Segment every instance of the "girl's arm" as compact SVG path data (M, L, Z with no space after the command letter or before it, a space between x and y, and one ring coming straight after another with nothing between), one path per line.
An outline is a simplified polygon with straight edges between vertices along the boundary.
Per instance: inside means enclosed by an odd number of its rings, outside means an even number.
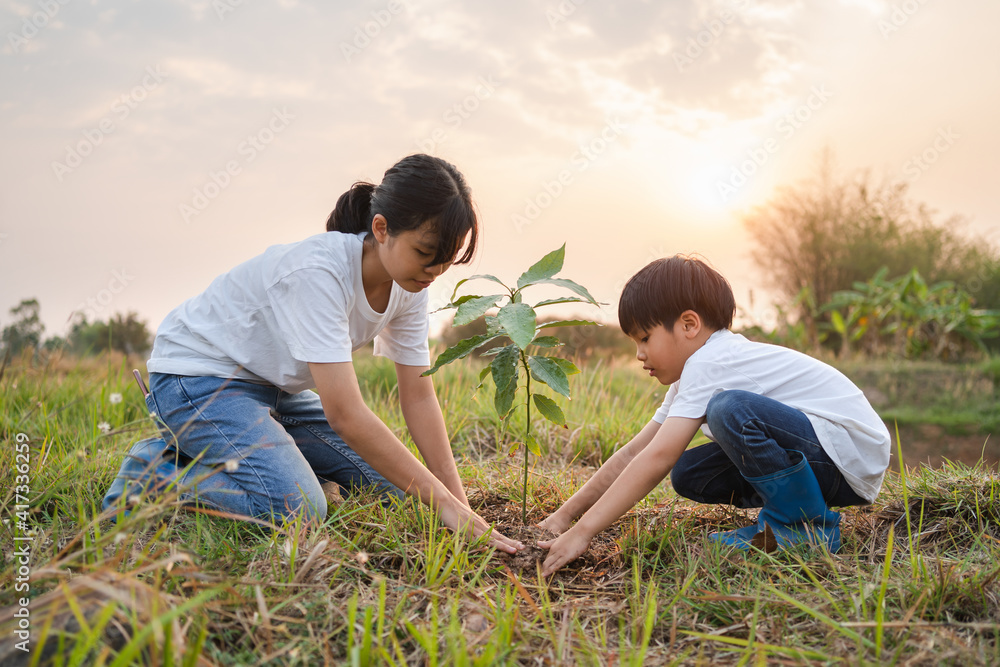
M554 513L539 523L540 527L547 529L558 535L565 531L572 523L598 501L626 467L650 442L661 426L658 422L652 420L625 445L617 450L581 488Z
M396 363L396 369L401 409L410 434L427 464L427 468L442 482L452 495L465 505L469 505L457 468L441 410L431 378L420 375L430 367L408 366Z
M334 430L346 443L387 480L436 510L445 525L455 531L467 531L476 537L489 533L491 545L505 552L514 553L524 546L491 529L490 525L454 496L440 480L430 472L368 407L363 401L353 366L350 362L320 364L314 363L309 364L327 419Z
M666 476L685 450L704 419L668 417L645 449L630 462L602 496L580 519L576 524L553 541L539 542L539 546L550 550L542 566L542 575L547 576L585 552L594 535L608 527L654 489Z

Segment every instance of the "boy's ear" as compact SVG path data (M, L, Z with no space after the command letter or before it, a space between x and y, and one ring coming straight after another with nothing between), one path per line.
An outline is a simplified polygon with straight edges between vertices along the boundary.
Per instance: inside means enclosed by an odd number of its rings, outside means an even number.
M688 338L692 338L696 336L701 332L703 325L700 315L695 311L689 309L681 313L677 321L681 326L683 334Z

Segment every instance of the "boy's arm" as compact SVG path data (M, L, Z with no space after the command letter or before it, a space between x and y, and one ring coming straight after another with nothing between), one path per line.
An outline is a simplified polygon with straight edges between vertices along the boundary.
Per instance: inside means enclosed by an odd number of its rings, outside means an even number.
M634 457L608 489L580 519L577 523L555 540L548 542L539 542L540 547L550 549L542 568L542 575L548 576L567 563L584 553L595 535L606 528L623 515L662 481L679 458L704 420L700 418L695 419L672 417L665 420L646 447Z
M426 463L428 468L458 500L468 507L469 505L457 468L444 420L434 387L432 378L420 376L428 367L408 366L396 363L396 368L400 405L409 432Z
M626 467L651 441L660 428L661 424L652 420L624 446L618 449L580 489L557 510L537 525L558 535L565 531L574 521L588 510L598 501Z

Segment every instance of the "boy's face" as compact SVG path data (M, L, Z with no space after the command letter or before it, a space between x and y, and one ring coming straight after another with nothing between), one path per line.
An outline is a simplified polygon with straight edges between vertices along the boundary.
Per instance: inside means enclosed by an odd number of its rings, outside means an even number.
M661 324L644 331L640 331L630 336L637 347L637 358L643 365L643 369L665 386L678 381L687 359L700 347L698 331L692 333L691 323L681 316L675 323L671 330Z

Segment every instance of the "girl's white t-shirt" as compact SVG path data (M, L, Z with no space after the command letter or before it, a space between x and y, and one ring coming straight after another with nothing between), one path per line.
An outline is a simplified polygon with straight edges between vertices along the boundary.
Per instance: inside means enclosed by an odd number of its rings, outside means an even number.
M720 330L713 333L705 344L689 357L684 366L679 381L671 385L653 420L661 424L668 417L700 418L705 417L709 400L723 390L743 390L768 397L803 412L810 421L823 448L858 495L872 503L877 495L889 462L891 439L887 428L859 388L838 370L805 354L776 345L754 342L728 330ZM707 437L713 437L706 423L701 428Z
M291 244L274 246L215 279L204 292L173 310L159 327L147 369L151 372L191 376L234 378L270 383L292 394L315 386L307 363L351 362L352 352L374 340L374 353L405 365L429 365L427 290L412 294L393 283L386 311L379 313L370 306L363 289L361 265L364 234L325 232Z

